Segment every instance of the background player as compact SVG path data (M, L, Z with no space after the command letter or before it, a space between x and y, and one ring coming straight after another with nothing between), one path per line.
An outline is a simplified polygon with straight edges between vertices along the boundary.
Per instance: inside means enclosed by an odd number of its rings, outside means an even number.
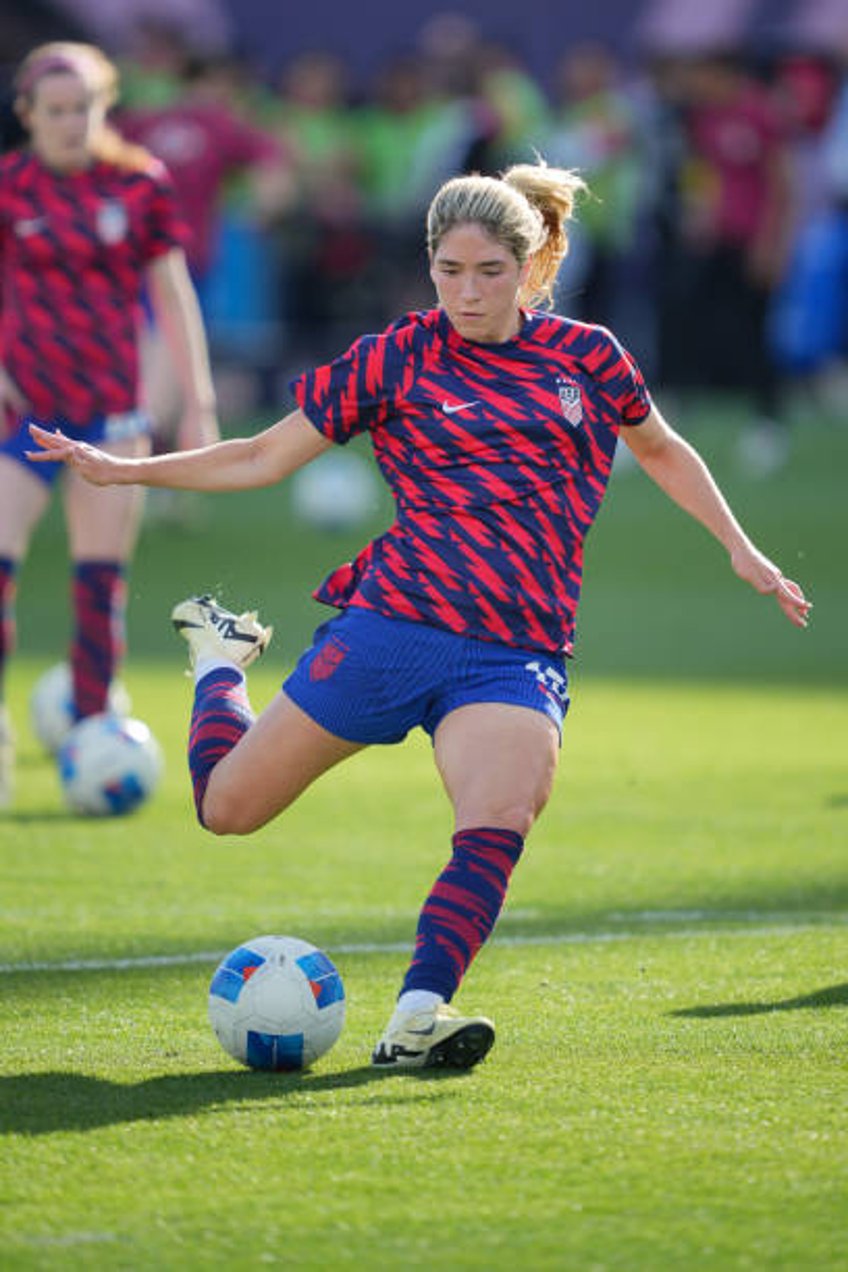
M485 1055L495 1036L491 1020L453 1015L447 1008L471 960L493 929L525 838L550 795L568 699L565 654L570 650L581 582L583 541L601 503L620 431L648 475L722 543L737 574L761 593L772 594L793 624L805 626L809 607L801 591L747 539L699 456L654 408L637 367L608 331L523 307L548 300L567 247L565 225L582 182L574 174L540 165L512 167L502 178L458 177L440 188L428 212L428 247L439 308L406 316L381 335L362 337L345 355L293 382L299 408L264 433L179 456L123 461L43 430L33 430L44 451L99 484L134 482L206 490L242 489L274 483L337 443L367 429L399 509L395 524L325 582L316 595L343 611L319 629L280 695L254 720L242 672L266 647L270 635L253 614L232 615L206 596L178 604L172 618L191 648L197 683L188 754L200 820L215 833L249 833L274 817L329 768L370 743L395 743L418 724L433 738L435 762L454 810L453 853L421 911L414 953L396 1009L372 1058L386 1068L443 1064L467 1068Z
M65 42L39 46L23 61L16 78L16 110L29 136L29 147L6 155L0 162L0 276L2 280L0 403L5 414L0 451L0 703L4 671L14 644L15 579L33 529L46 509L60 465L35 466L25 455L32 419L97 443L113 456L136 457L148 453L150 424L138 404L138 334L142 283L146 284L180 372L186 403L179 442L186 447L206 444L219 436L204 333L181 246L183 234L164 167L141 148L124 142L105 122L117 92L116 69L95 46ZM75 711L78 719L102 710L124 643L125 570L136 540L141 491L116 489L104 497L70 471L64 485L64 504L73 570L74 635L70 653ZM12 774L12 735L7 711L0 706L0 801L9 802Z

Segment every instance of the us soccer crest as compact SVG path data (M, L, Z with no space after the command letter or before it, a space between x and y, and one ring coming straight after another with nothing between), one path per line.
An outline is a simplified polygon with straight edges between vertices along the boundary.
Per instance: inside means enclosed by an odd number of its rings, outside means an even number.
M583 413L581 388L577 381L568 377L558 377L557 382L557 387L561 410L566 421L571 427L576 428L582 423Z
M126 237L128 229L128 219L126 210L122 203L116 200L105 200L99 205L96 216L97 233L103 243L113 245L119 243Z
M309 677L311 681L324 681L332 676L346 656L349 650L347 645L336 636L332 636L316 651L309 668Z

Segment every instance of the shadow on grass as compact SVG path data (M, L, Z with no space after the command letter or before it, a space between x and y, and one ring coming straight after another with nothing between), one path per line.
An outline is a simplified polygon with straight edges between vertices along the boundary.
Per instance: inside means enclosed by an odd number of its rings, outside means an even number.
M391 1080L427 1085L469 1077L468 1071L442 1069L398 1073L365 1067L340 1072L324 1074L246 1071L164 1075L128 1085L69 1071L0 1076L0 1134L42 1135L57 1132L91 1130L106 1126L192 1115L229 1104L272 1103L360 1087L373 1083L387 1084L379 1103L387 1104L429 1099L433 1094L402 1092Z
M806 1009L812 1009L848 1006L848 983L825 988L809 994L772 1002L744 1002L701 1006L674 1011L669 1015L680 1018L697 1018L702 1019L747 1016Z

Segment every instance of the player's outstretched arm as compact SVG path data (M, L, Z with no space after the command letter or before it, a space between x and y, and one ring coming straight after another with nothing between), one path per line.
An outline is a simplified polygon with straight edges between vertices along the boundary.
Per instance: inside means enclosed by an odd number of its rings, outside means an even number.
M742 529L703 460L690 444L672 429L655 408L646 421L637 426L624 429L622 435L641 466L669 497L708 529L727 550L735 573L762 594L773 594L783 612L796 627L806 627L812 606L797 583L785 578L778 567L758 550Z
M231 439L192 450L136 459L118 457L85 443L71 440L58 431L51 432L31 424L30 431L37 448L27 454L36 462L61 461L95 485L139 484L149 486L206 491L239 490L271 485L310 461L331 445L300 410L295 410L281 421L253 437Z

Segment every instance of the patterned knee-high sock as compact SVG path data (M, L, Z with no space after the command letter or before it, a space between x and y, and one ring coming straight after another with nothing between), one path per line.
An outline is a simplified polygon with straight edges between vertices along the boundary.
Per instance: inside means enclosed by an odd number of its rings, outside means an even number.
M254 716L249 702L244 674L237 667L221 666L213 669L199 679L195 688L195 695L189 735L188 757L198 821L203 825L202 804L211 773L218 761L234 747L253 722Z
M75 717L81 719L107 709L110 684L125 651L126 583L124 565L113 561L87 561L76 564L72 588L75 628L70 654Z
M512 872L523 850L523 839L517 832L496 828L476 828L460 831L453 836L453 856L437 880L421 911L417 930L415 952L401 991L426 990L440 994L446 1002L451 1000L471 962L490 934L500 913Z
M16 590L17 562L10 558L0 558L0 704L3 701L6 663L14 650L16 642L15 604Z

